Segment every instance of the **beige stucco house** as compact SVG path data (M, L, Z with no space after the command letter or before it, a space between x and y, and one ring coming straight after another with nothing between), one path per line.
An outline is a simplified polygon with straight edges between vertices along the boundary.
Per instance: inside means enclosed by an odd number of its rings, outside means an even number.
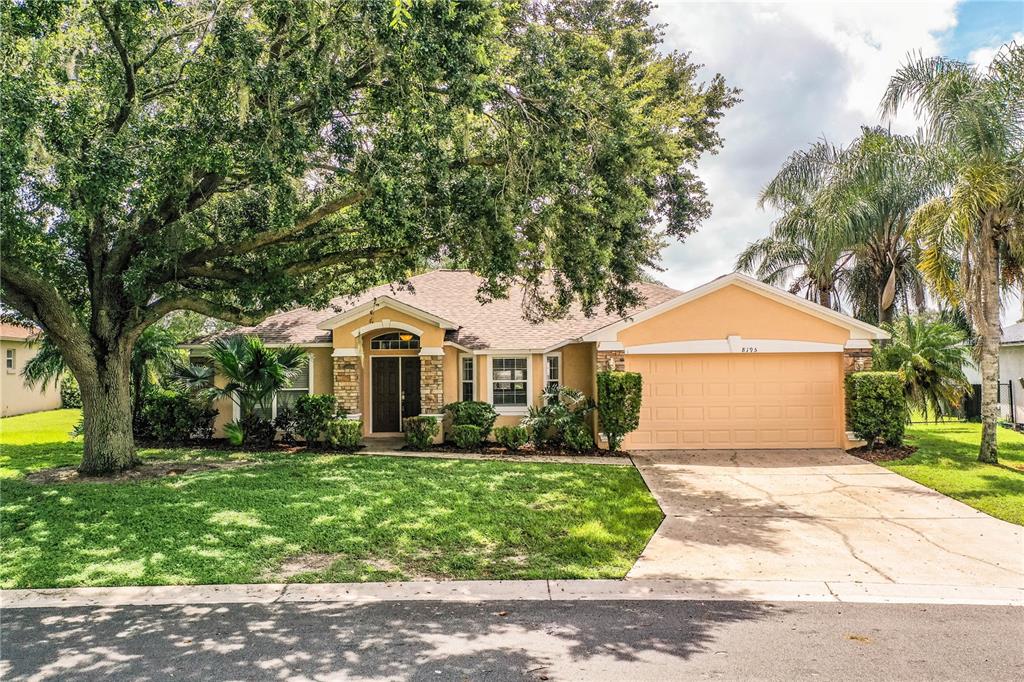
M37 354L39 330L0 322L0 354L3 358L4 366L3 372L0 376L0 402L2 406L0 413L2 417L59 408L61 403L59 390L53 386L29 388L25 383L21 375L24 365Z
M735 272L685 293L652 283L639 285L647 302L624 318L603 313L531 324L523 319L523 292L513 288L508 298L484 304L476 299L481 279L467 271L437 270L411 278L408 287L379 286L354 299L337 299L325 309L298 308L273 316L257 326L231 332L258 335L270 344L299 344L309 349L309 369L275 400L275 409L303 392L333 393L348 416L362 420L366 437L399 433L403 417L421 414L441 415L443 404L461 400L488 400L500 414L498 425L517 423L549 383L571 386L594 396L597 371L611 367L641 372L644 382L640 428L628 437L624 447L638 449L701 448L788 448L843 447L849 444L844 422L844 374L868 365L872 340L887 338L882 330ZM219 428L233 417L231 402L220 405ZM190 347L200 355L206 341Z

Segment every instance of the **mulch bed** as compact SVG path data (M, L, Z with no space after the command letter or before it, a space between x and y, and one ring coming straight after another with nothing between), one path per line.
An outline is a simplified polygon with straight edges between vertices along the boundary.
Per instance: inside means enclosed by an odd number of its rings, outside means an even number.
M402 447L402 451L427 452L439 452L457 454L465 454L470 453L504 457L531 456L599 457L621 457L628 455L623 451L611 452L607 450L597 449L578 451L553 447L546 447L538 449L528 445L518 450L513 451L499 445L487 443L479 447L468 450L460 448L450 443L431 445L424 449L417 448L408 444Z
M870 462L881 462L901 460L911 456L917 451L917 447L904 445L900 446L876 445L873 449L868 446L863 446L849 450L850 454Z
M145 463L134 468L117 474L98 476L83 476L72 466L65 466L41 470L28 474L25 478L28 482L38 484L55 484L84 482L107 483L121 483L162 478L207 471L236 469L251 466L254 462L240 461L210 462L169 461Z
M344 450L332 449L321 446L308 447L304 444L276 441L268 446L260 447L240 445L240 446L233 445L223 438L216 438L210 440L178 442L165 442L142 440L137 440L136 444L139 449L156 449L179 448L218 451L237 453L270 453L293 454L301 453L320 454L348 454L360 450L365 449L366 445L359 445L353 450Z

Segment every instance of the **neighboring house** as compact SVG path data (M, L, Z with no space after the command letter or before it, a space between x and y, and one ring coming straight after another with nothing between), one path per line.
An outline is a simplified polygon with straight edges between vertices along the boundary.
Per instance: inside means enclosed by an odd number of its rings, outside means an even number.
M0 401L2 405L0 416L9 416L59 408L61 404L59 388L52 385L41 387L29 388L20 374L25 365L38 351L38 338L41 333L39 329L23 327L6 323L0 323L0 353L3 357L4 367L0 384Z
M640 427L625 440L626 448L801 448L846 446L843 379L846 372L869 367L872 340L888 337L882 330L734 272L685 293L654 284L638 285L647 302L624 319L601 311L590 319L578 312L568 318L532 324L523 319L523 291L513 288L507 298L482 305L476 298L481 279L468 271L438 270L410 278L408 289L381 285L354 299L336 299L326 310L300 308L275 315L259 325L227 332L257 335L270 344L299 344L309 349L310 365L289 391L278 393L274 409L303 392L335 394L341 411L363 420L366 435L399 433L403 417L423 414L440 415L443 404L463 400L488 401L500 414L498 425L517 423L548 385L559 384L596 394L596 372L611 367L641 372L644 382ZM221 402L218 428L233 417L231 402ZM208 339L189 347L199 356Z
M999 351L999 374L1000 378L999 397L1000 420L1024 425L1024 320L1004 328ZM968 401L968 416L973 418L980 409L980 374L974 362L968 362L963 369L969 382L975 387L975 399L972 404Z

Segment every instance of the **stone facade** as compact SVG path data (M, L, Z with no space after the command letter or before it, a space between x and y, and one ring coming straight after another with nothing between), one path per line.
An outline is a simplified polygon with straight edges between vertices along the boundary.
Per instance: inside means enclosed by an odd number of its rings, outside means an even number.
M620 350L597 350L597 357L596 372L610 370L625 371L625 361L624 352Z
M420 356L421 376L420 380L421 390L421 414L440 414L444 405L443 386L443 356L437 355Z
M856 372L872 370L872 349L868 348L863 349L849 348L844 351L844 373L848 375Z
M359 357L333 357L333 388L338 410L350 415L361 413L361 398L360 394L361 378L361 362Z

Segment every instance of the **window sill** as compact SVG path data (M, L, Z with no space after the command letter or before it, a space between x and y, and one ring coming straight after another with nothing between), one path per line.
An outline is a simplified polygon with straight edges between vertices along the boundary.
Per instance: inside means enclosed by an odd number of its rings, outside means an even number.
M528 414L528 407L501 407L493 406L497 414L503 416L524 416Z

